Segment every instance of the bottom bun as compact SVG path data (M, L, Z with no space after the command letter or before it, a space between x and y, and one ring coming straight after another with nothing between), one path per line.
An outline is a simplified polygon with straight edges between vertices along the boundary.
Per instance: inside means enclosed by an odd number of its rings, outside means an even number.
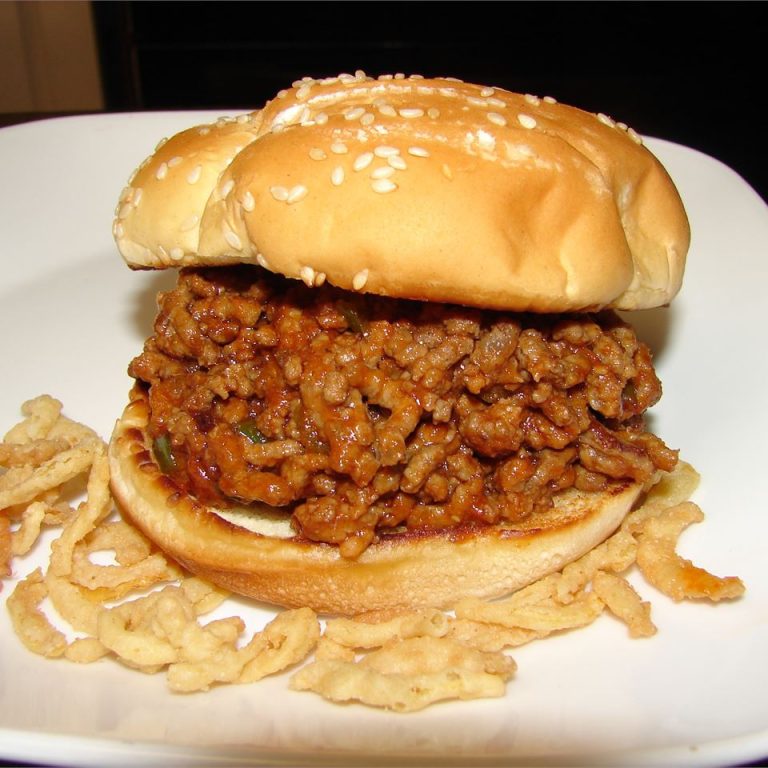
M286 514L267 508L260 511L216 510L180 491L155 463L147 436L148 402L143 390L134 387L129 404L116 425L110 444L110 463L113 492L124 514L165 552L190 571L226 589L257 600L288 607L308 606L321 613L346 615L400 607L448 607L464 597L494 598L513 591L563 567L590 550L614 532L643 490L639 483L620 482L601 493L565 492L556 497L554 508L515 524L487 527L395 532L370 545L355 561L341 557L336 546L304 540L293 533Z

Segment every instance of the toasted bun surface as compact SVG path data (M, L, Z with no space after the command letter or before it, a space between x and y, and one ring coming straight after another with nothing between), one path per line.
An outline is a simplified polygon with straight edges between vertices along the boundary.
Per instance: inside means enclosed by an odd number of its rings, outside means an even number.
M489 598L505 594L559 569L596 546L616 529L641 492L639 484L622 483L604 494L567 493L557 500L556 508L512 527L393 534L369 546L357 560L345 560L332 545L315 543L295 537L284 515L277 521L274 514L220 514L179 491L155 463L146 437L149 404L141 389L134 388L131 401L116 425L110 445L112 489L123 511L150 539L189 570L234 592L269 603L285 606L308 606L322 613L347 615L396 607L446 607L466 596Z
M384 295L519 311L574 311L604 307L635 309L666 304L680 288L689 238L688 222L678 193L662 166L632 130L605 117L543 99L446 79L366 78L362 74L318 81L305 79L267 104L263 110L184 131L161 145L134 174L120 201L114 227L115 241L128 264L137 268L254 263L314 286L326 280L339 287Z

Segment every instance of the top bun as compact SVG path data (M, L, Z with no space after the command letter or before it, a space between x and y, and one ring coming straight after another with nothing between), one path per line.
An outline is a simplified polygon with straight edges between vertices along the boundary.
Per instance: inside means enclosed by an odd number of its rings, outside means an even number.
M279 94L260 111L186 130L166 141L137 170L121 198L114 227L116 242L127 263L135 269L253 263L313 286L327 281L337 287L383 295L516 311L548 312L645 308L667 304L680 288L689 240L688 220L676 188L659 162L626 125L554 101L449 79L391 76L373 79L359 73L321 80L305 78Z

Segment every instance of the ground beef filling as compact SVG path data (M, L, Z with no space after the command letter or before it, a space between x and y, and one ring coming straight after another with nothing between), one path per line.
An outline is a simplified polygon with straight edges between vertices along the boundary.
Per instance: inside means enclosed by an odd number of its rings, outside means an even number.
M570 487L597 492L616 479L648 480L657 469L671 470L677 455L644 429L642 415L662 394L648 349L614 313L548 316L502 313L357 295L327 287L312 288L246 266L182 271L176 289L161 295L154 333L128 371L148 386L151 415L149 428L158 461L179 486L207 503L262 503L285 508L297 533L311 540L339 545L342 555L355 558L375 539L396 528L438 528L519 520L552 504L553 494Z

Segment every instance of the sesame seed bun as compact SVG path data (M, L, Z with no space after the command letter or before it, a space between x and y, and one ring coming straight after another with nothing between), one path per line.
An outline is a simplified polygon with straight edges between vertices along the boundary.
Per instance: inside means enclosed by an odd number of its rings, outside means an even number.
M690 230L679 195L663 167L632 130L612 119L536 97L445 79L386 77L373 79L360 75L300 81L256 112L183 131L163 144L135 173L119 202L113 233L123 257L134 269L254 263L312 286L328 282L341 288L390 296L518 311L555 312L601 308L634 309L665 305L680 289Z
M141 388L134 388L131 401L116 426L110 445L110 464L113 491L125 515L146 534L187 569L231 591L259 600L284 606L308 606L322 613L347 615L400 607L449 607L462 597L495 597L521 587L563 567L607 538L619 525L643 489L638 483L618 482L602 493L565 492L556 497L554 508L516 525L389 534L369 546L356 561L341 557L336 547L300 539L293 534L285 517L279 518L269 508L245 513L218 511L181 492L155 463L147 436L148 402Z

